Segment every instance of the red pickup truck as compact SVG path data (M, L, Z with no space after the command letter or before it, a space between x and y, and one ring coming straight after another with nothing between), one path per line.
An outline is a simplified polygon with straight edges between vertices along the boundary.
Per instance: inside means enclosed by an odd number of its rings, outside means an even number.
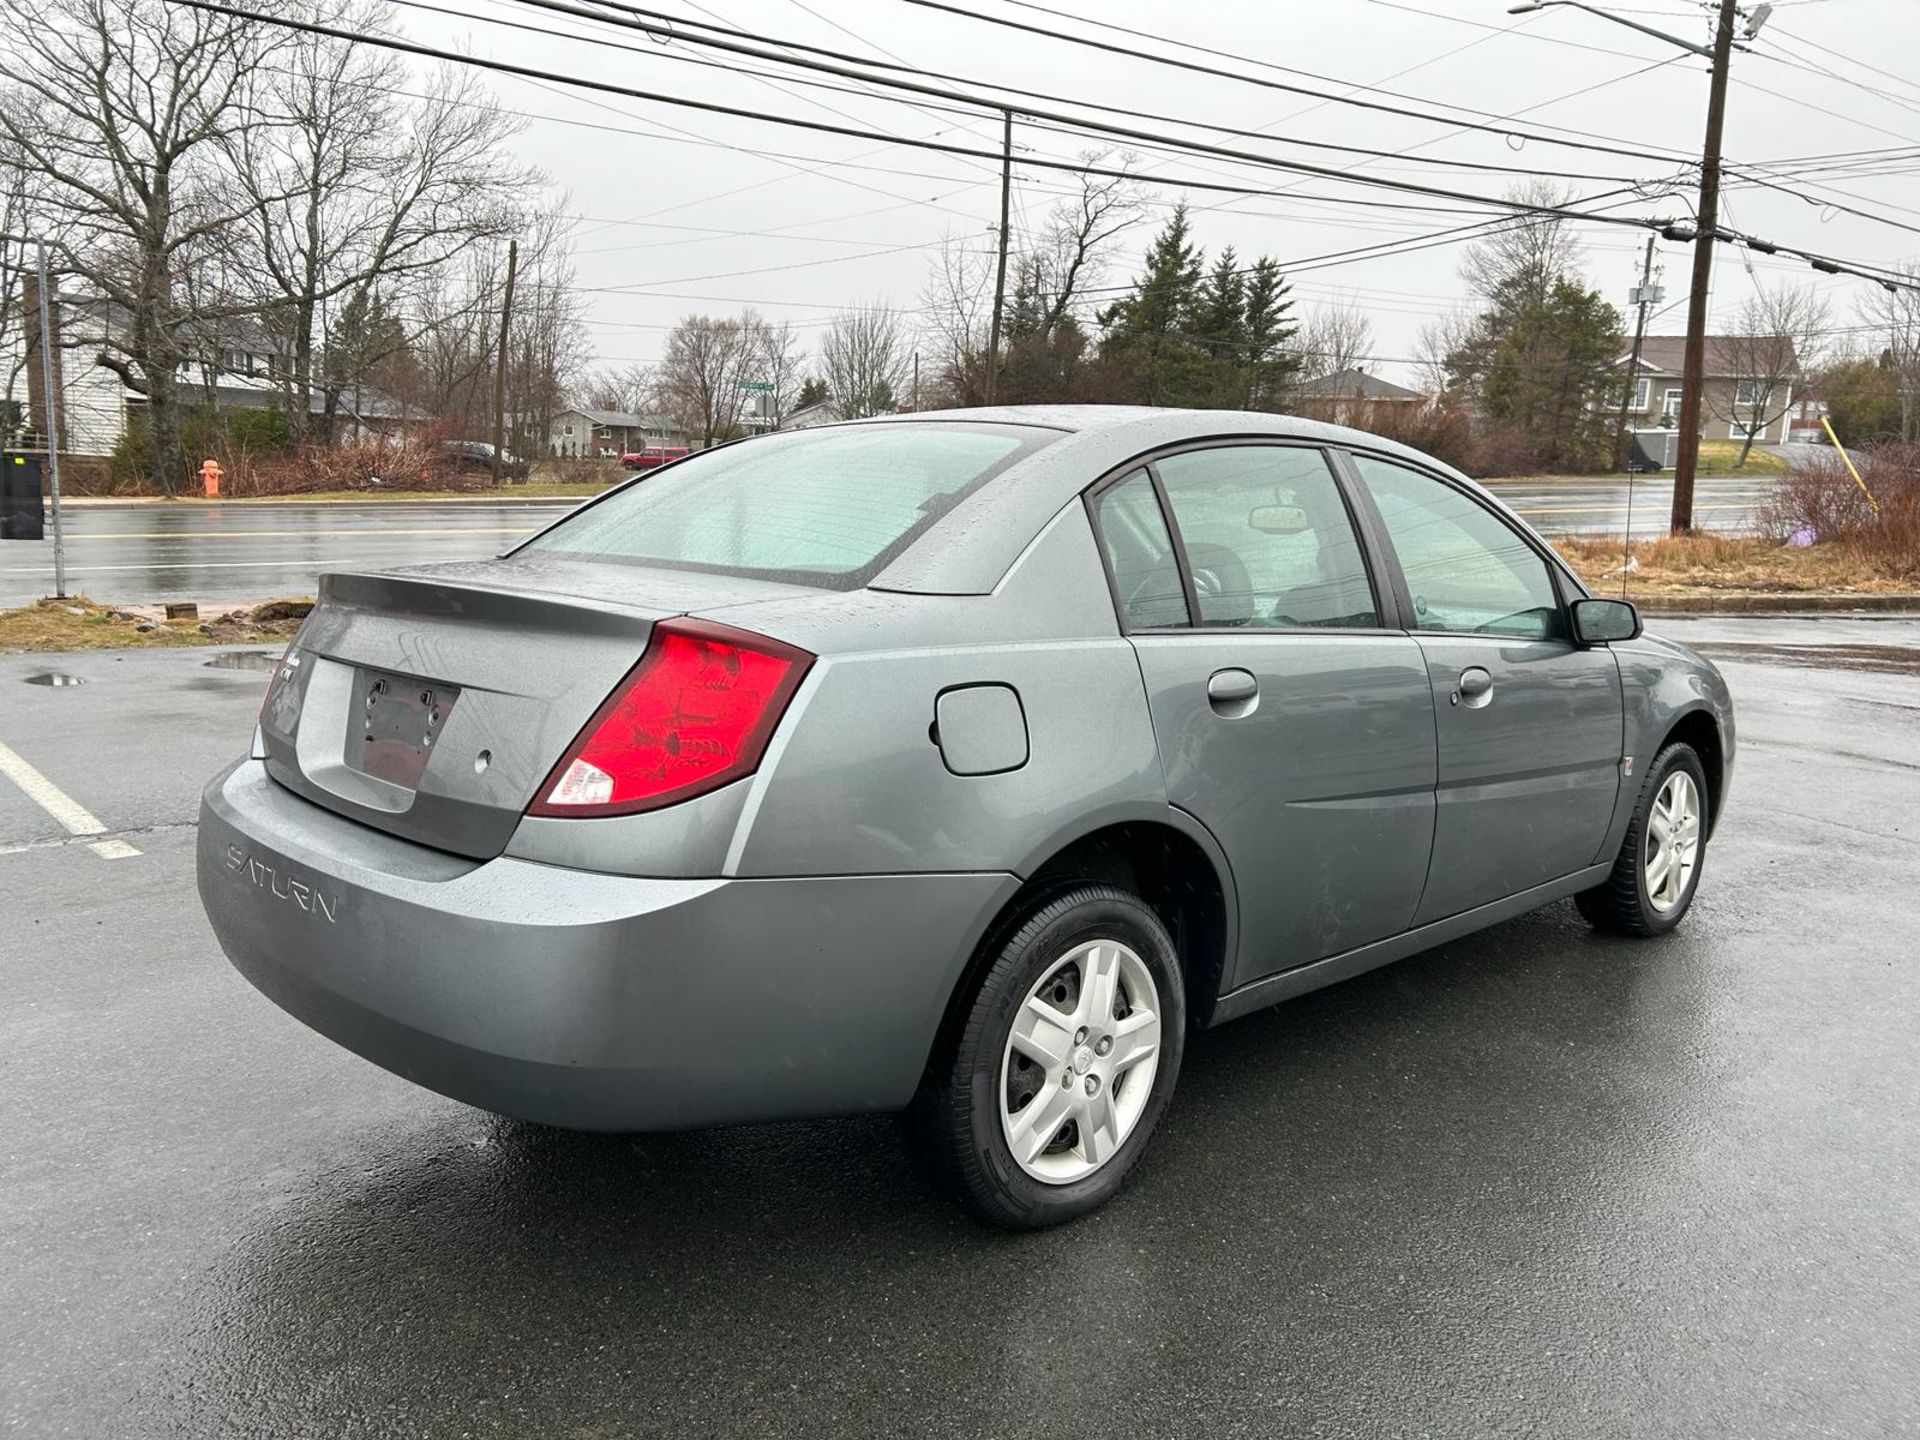
M622 469L633 471L652 469L685 457L689 452L686 446L648 446L638 450L625 453L621 456Z

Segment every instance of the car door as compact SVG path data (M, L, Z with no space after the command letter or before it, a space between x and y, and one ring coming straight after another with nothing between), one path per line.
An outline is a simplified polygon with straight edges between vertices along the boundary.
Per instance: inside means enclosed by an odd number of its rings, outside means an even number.
M1363 945L1408 927L1426 875L1432 838L1436 755L1433 709L1424 656L1414 639L1388 628L1340 481L1321 448L1238 441L1163 455L1097 491L1089 500L1124 624L1138 655L1171 802L1195 816L1218 840L1232 869L1240 910L1240 944L1223 989Z
M1623 729L1620 677L1611 650L1575 646L1555 567L1520 530L1467 488L1406 465L1356 452L1349 457L1392 551L1402 603L1429 670L1439 742L1436 821L1431 872L1414 921L1423 925L1545 884L1592 864L1610 825L1620 781Z

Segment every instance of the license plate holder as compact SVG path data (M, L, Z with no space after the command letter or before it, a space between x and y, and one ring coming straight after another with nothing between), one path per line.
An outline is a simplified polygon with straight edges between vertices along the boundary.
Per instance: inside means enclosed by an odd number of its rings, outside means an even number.
M458 687L356 666L356 701L350 716L344 758L351 769L409 790L415 791L459 693Z

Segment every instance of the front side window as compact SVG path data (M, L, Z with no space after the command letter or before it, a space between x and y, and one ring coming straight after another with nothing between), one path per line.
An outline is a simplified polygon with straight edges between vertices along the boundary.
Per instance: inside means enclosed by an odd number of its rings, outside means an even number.
M708 451L640 480L571 516L529 542L526 548L572 554L583 558L745 576L834 589L862 587L946 512L997 472L1056 438L1058 432L1020 426L952 423L903 423L778 433Z
M1228 445L1176 454L1155 462L1184 547L1203 626L1283 628L1371 628L1379 622L1370 580L1353 527L1325 453L1315 448L1274 445Z
M1147 470L1140 469L1096 495L1093 504L1100 543L1127 629L1134 630L1187 626L1190 617L1170 536Z
M1480 633L1531 639L1562 638L1564 630L1560 600L1547 562L1510 526L1461 491L1418 470L1358 454L1353 459L1380 514L1411 593L1417 630Z

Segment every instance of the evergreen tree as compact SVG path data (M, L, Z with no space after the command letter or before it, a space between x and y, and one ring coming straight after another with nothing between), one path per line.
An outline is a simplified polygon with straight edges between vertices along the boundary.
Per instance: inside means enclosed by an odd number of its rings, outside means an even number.
M795 401L795 410L824 402L830 397L825 380L817 377L810 377L803 382Z
M1301 357L1288 348L1300 327L1289 316L1294 302L1289 297L1290 289L1276 260L1264 255L1256 261L1246 285L1243 362L1246 374L1241 403L1248 409L1265 410L1279 408L1302 366Z
M1535 275L1517 274L1512 283L1494 288L1492 307L1481 318L1480 335L1471 362L1479 366L1478 389L1486 416L1527 436L1546 464L1558 469L1586 469L1606 462L1612 452L1608 399L1616 384L1615 369L1623 344L1619 313L1599 295L1563 275L1542 286Z
M1189 337L1201 291L1202 253L1191 241L1189 219L1182 203L1156 237L1145 256L1145 268L1130 294L1108 307L1099 317L1104 333L1100 355L1112 368L1118 398L1146 404L1185 404L1205 383L1206 353Z

